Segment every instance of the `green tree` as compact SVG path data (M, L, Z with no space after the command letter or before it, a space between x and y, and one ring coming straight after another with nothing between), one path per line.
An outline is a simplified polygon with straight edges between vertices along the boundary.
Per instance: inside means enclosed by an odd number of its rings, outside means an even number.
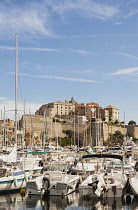
M63 134L64 132L68 137L69 138L71 139L73 136L73 131L71 130L63 130Z
M136 125L136 122L132 120L130 121L129 121L128 125Z
M115 123L116 126L117 124L118 126L119 122L116 118Z
M57 119L53 118L53 122L62 122L58 119Z
M62 138L60 139L61 145L62 147L66 146L70 146L71 144L71 139L67 137Z
M114 134L111 135L111 142L112 146L114 144L119 144L121 146L123 144L123 140L124 136L118 129Z

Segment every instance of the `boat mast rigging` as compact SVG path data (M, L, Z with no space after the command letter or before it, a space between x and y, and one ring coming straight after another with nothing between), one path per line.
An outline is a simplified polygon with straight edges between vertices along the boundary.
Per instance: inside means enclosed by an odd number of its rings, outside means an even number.
M17 146L17 114L18 106L17 108L18 98L18 36L19 35L15 34L16 44L16 55L15 53L16 56L15 63L16 61L15 66L15 143Z

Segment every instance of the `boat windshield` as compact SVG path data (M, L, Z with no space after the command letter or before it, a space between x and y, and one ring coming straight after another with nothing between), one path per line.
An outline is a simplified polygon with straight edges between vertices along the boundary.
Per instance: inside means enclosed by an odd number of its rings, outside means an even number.
M57 171L67 172L67 165L65 164L50 164L52 165L48 165L47 170L48 171L54 171L59 170Z

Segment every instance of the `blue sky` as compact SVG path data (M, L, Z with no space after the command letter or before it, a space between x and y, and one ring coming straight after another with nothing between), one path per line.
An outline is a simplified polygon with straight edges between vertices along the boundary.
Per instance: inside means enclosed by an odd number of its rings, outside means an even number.
M138 1L136 0L57 0L26 0L22 1L16 0L1 0L0 3L0 90L0 107L2 116L5 107L6 113L6 117L11 117L14 113L8 110L14 110L14 97L15 47L15 33L17 33L19 38L19 75L18 106L20 110L19 115L22 115L24 99L25 101L27 114L33 114L41 105L59 100L64 101L73 97L79 103L86 103L93 102L98 103L104 108L111 104L120 109L120 120L124 121L124 111L127 124L131 119L138 123L138 49Z

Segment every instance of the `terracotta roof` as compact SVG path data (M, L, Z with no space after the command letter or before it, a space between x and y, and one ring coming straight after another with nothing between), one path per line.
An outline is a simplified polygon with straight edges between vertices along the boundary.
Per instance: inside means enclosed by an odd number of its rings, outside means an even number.
M75 105L78 107L85 107L85 105L79 104Z
M102 106L98 104L93 102L88 103L86 105L90 106L88 105L92 105L95 106L93 105L98 106Z
M69 103L65 102L57 101L55 102L54 101L54 105L56 103L63 104L73 104L71 103L67 102Z

